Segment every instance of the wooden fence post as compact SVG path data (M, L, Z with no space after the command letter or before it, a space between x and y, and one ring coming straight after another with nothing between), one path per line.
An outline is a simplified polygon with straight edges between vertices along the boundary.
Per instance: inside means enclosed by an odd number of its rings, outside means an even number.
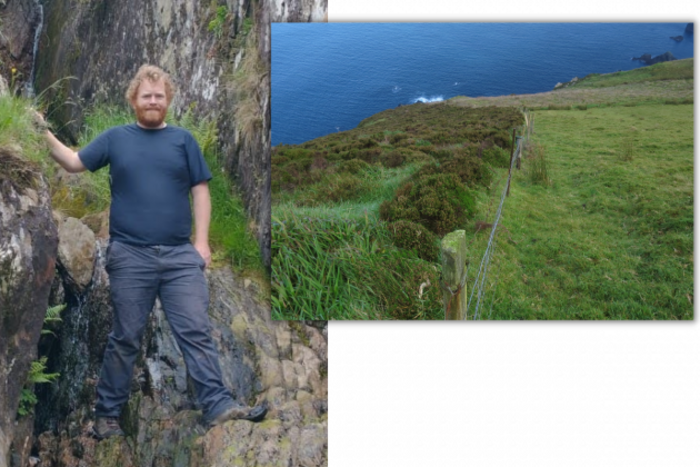
M514 127L513 132L511 149L511 153L509 163L509 175L506 196L509 196L510 186L510 175L512 166L513 158L515 147L515 138L516 130Z
M443 290L443 303L445 310L445 320L462 320L466 319L467 306L466 277L466 234L464 230L457 230L446 235L441 242L442 271L441 286Z
M518 140L516 160L516 166L519 171L521 168L522 149L523 141L522 143L523 137L519 136L515 138Z

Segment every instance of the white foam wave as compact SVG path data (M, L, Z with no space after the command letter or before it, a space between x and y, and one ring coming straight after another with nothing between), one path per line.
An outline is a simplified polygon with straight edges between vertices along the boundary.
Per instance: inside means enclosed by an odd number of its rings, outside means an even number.
M412 103L423 102L421 103L426 103L439 102L444 100L444 97L441 95L437 96L425 97L423 96L419 97L413 100Z

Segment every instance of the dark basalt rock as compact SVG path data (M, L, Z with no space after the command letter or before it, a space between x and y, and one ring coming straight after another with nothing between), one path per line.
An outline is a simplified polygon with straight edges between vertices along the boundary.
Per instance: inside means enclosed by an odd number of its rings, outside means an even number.
M688 23L685 29L685 33L689 34L693 34L694 32L694 23Z
M681 42L683 40L683 36L681 35L677 36L671 36L670 39L672 39L676 41L677 42Z
M676 59L671 52L667 51L665 53L652 58L650 53L643 54L641 57L634 57L633 60L637 60L641 61L647 65L650 65L661 62L676 60Z

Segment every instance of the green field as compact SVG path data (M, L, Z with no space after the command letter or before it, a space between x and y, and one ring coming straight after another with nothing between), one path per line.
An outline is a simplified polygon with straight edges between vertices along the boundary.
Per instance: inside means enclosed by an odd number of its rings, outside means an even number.
M446 232L463 228L467 234L469 265L467 292L469 297L492 229L479 227L493 222L506 179L511 128L521 128L523 107L532 110L535 128L523 157L522 170L514 171L509 198L504 203L478 319L693 319L693 59L605 75L592 74L563 89L547 93L491 98L454 98L440 104L419 104L388 110L364 120L356 129L330 135L300 145L274 147L272 157L273 203L273 239L272 292L273 316L277 319L444 319L442 292L437 284L440 279L439 240ZM464 189L454 188L450 174L458 176Z
M654 105L598 108L585 111L539 111L535 113L535 139L544 148L551 185L533 184L529 178L529 161L525 158L522 171L515 172L510 195L505 204L492 271L489 275L489 300L481 316L496 319L693 319L693 105ZM485 246L485 238L479 238L472 246L472 265Z

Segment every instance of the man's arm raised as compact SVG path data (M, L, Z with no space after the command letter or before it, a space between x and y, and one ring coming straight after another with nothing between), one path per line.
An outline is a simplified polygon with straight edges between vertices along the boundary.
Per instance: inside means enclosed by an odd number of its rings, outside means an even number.
M46 129L45 134L46 139L49 144L51 157L63 167L67 171L71 173L85 172L86 168L81 161L77 153L60 142L50 130ZM41 126L46 127L45 121L42 115L36 112L36 117Z

